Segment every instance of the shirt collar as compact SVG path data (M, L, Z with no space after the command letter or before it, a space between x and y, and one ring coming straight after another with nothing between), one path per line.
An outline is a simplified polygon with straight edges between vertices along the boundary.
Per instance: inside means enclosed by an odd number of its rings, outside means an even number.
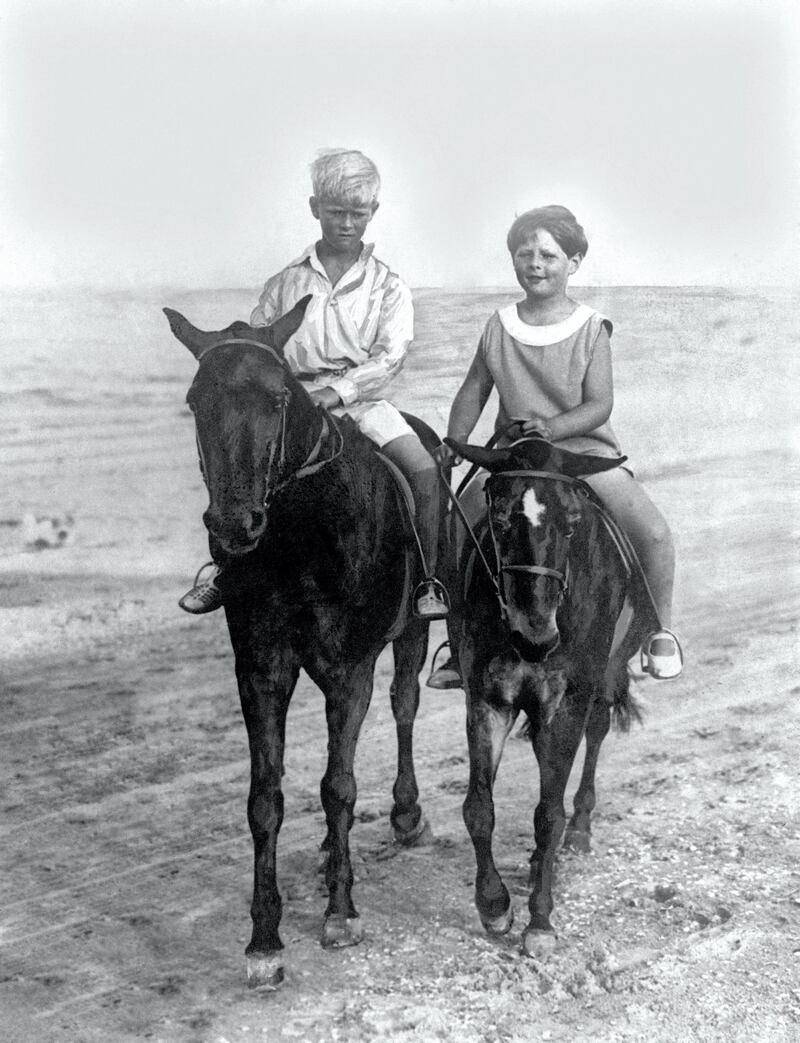
M290 262L287 267L298 267L306 265L312 268L327 278L324 268L318 257L315 242L304 250L297 258ZM374 252L375 247L375 243L364 243L359 259L354 263L353 268L364 268Z

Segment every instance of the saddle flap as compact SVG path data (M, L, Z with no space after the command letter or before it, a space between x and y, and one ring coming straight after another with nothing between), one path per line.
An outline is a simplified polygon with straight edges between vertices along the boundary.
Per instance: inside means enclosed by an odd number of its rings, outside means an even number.
M387 642L391 642L401 634L407 622L412 589L412 580L414 568L414 557L410 544L406 551L405 556L403 590L400 600L397 614L386 636ZM374 455L385 465L397 488L408 512L404 522L411 533L414 531L415 503L410 485L400 469L384 454L377 450Z

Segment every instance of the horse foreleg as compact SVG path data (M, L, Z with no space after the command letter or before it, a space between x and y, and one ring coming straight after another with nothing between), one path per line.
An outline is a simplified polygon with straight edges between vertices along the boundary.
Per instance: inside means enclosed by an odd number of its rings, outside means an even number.
M241 703L248 734L251 763L251 779L248 803L248 820L254 844L254 885L251 913L253 928L251 940L246 950L248 984L254 987L277 987L283 980L283 965L279 954L283 947L279 934L282 906L276 875L276 848L283 817L284 804L282 790L286 713L299 671L287 656L273 654L268 663L259 664L258 669L237 665Z
M510 703L489 703L479 696L470 693L467 720L467 730L470 764L469 787L463 806L463 818L474 848L476 861L475 901L483 927L491 934L502 935L509 931L513 923L513 910L509 894L495 866L492 851L492 838L495 822L493 795L493 786L505 742L517 716L517 712Z
M555 946L555 933L549 918L553 908L552 891L556 850L565 826L564 794L571 769L583 732L586 705L584 701L582 713L579 707L571 712L562 706L549 725L538 728L533 736L533 744L540 771L540 800L534 815L535 849L531 862L529 881L531 888L529 900L530 921L523 934L523 948L531 956L543 956Z
M342 673L326 679L324 689L329 740L327 769L321 783L321 799L327 822L327 860L325 875L329 898L323 926L322 943L324 947L339 947L357 944L363 936L361 921L352 900L353 875L349 847L349 834L353 821L357 790L354 772L354 760L358 735L371 698L375 658L349 669L346 676Z
M406 846L419 846L432 841L432 832L418 802L418 789L413 760L413 728L419 705L419 677L427 652L427 625L413 621L393 644L395 671L390 691L392 709L396 725L398 752L398 768L393 790L394 802L391 813L391 823L395 841Z
M591 833L590 818L596 802L595 785L595 775L601 746L610 728L610 708L603 698L596 698L589 719L586 732L586 748L583 769L578 789L574 799L574 812L567 826L564 839L564 847L582 853L589 853L591 849Z

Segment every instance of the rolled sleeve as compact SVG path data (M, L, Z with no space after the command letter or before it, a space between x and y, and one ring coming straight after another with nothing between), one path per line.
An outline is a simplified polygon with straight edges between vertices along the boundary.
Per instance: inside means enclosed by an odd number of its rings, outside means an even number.
M341 400L343 406L349 406L354 404L360 400L361 396L358 385L351 379L347 377L341 377L328 380L320 379L320 383L330 387L336 392Z

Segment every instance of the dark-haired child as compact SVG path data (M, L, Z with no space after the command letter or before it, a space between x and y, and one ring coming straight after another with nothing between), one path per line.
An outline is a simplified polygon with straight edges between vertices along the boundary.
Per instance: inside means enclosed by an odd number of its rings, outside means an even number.
M576 452L615 457L622 455L609 421L614 401L610 341L612 323L600 313L571 299L567 294L568 280L578 269L589 247L583 230L569 210L561 206L545 206L524 213L513 222L506 239L517 279L525 294L525 299L495 312L488 320L469 371L452 404L447 435L465 443L477 422L493 388L497 388L500 404L495 430L503 430L515 420L522 420L522 434L537 431L560 448ZM632 541L649 584L662 629L648 636L642 648L645 670L657 679L678 677L682 668L682 653L676 636L670 631L675 560L672 538L666 521L641 484L626 467L619 467L585 478ZM428 683L433 687L449 687L458 683L452 662L434 673Z

